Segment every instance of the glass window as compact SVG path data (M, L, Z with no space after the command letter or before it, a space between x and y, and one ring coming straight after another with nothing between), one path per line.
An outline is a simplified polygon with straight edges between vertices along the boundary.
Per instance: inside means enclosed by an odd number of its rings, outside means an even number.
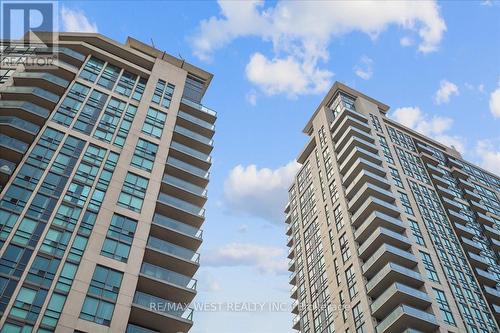
M104 61L102 61L94 57L91 57L86 63L83 70L81 71L80 76L82 78L86 80L91 82L95 82L95 81L102 70L104 65Z
M114 214L110 226L108 230L106 239L105 239L101 253L103 255L123 262L127 261L137 224L137 221L118 214Z
M156 155L159 146L155 144L140 138L139 137L131 163L132 165L151 172Z
M436 298L436 301L441 312L444 321L449 324L455 326L456 324L444 292L440 290L433 288L434 294Z
M167 116L167 114L153 108L149 108L147 114L142 130L143 132L160 139L164 127Z
M118 200L118 204L134 211L140 212L142 207L143 202L149 181L145 178L129 172L127 175Z
M98 82L99 85L106 88L110 90L112 90L113 87L118 77L120 72L120 68L117 67L108 63L103 73L99 79Z
M129 97L131 94L136 81L137 77L136 75L126 71L124 71L121 76L119 81L115 89L115 91L122 95Z
M423 264L427 274L427 276L430 280L435 282L439 282L439 278L438 277L437 272L433 263L430 255L429 254L422 251L420 251L421 256Z

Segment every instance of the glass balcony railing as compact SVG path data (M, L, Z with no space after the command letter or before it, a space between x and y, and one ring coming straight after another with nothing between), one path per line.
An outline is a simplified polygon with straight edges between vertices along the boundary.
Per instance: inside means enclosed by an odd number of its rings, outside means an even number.
M166 174L163 177L162 181L167 184L180 188L197 195L199 196L206 197L207 195L207 190L204 188L191 183L176 177Z
M168 217L164 216L160 214L156 213L153 218L153 222L157 224L177 231L195 238L202 239L203 232L202 230L189 225Z
M65 88L69 86L69 81L66 80L52 74L45 72L21 72L16 74L13 76L18 78L37 79L43 79L61 87Z
M202 178L207 179L209 178L209 172L202 169L196 167L190 164L177 159L172 157L168 157L167 160L167 164L175 167L182 170Z
M179 109L178 116L179 117L193 123L198 125L209 130L214 131L215 129L215 125L203 120L189 114L180 110Z
M0 116L0 124L7 124L12 125L28 132L32 134L36 134L39 131L40 127L32 123L16 117L6 116Z
M435 316L431 314L421 310L411 307L407 305L400 305L380 323L377 327L377 332L383 332L399 318L406 314L413 317L430 323L437 326L438 325Z
M158 333L160 332L148 329L147 329L143 327L132 324L129 324L128 323L127 328L125 333Z
M211 157L207 154L206 154L194 149L179 143L175 141L172 141L170 147L176 150L186 154L203 161L206 162L210 163L211 161Z
M11 175L13 172L16 166L16 164L10 161L0 158L0 172L2 172L8 175Z
M197 286L197 280L193 279L189 277L167 269L145 262L142 263L141 269L141 273L150 277L160 280L188 289L195 291Z
M174 132L178 133L202 143L209 146L213 146L213 140L193 131L190 130L178 125L176 125L174 129Z
M150 311L157 312L162 312L169 315L183 319L187 320L192 321L193 313L193 309L190 308L180 303L176 303L168 300L144 293L142 292L136 291L134 298L134 303L149 309Z
M85 59L85 55L84 55L69 48L64 47L60 47L55 50L58 52L64 54L73 58L79 61L83 62Z
M10 137L3 134L0 134L0 145L2 145L8 148L16 150L22 153L25 153L28 148L28 144L16 139Z
M46 118L50 115L50 111L44 108L34 104L30 102L20 101L9 101L3 100L1 101L0 102L0 108L10 108L21 109L27 111L27 112L35 114L41 117Z
M168 254L170 254L188 261L198 264L199 262L199 254L191 250L171 243L152 236L150 236L148 240L147 245L152 248Z
M204 112L215 117L217 116L217 115L216 111L213 110L204 106L201 104L188 99L184 97L181 100L182 103L187 105L202 112Z
M25 87L11 86L7 86L9 87L4 87L0 89L0 93L5 93L28 94L32 94L39 97L49 101L53 103L57 103L59 99L59 96L41 88L35 87Z
M164 193L160 193L158 199L161 202L186 212L203 218L205 217L205 209L192 204L185 201L184 200L173 197Z

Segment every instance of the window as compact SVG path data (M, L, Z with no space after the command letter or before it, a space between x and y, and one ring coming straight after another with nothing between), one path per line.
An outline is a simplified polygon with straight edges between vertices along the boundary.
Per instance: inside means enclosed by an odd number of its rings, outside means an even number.
M62 125L69 126L80 109L82 104L91 89L77 82L75 82L54 115L52 120Z
M414 212L411 206L410 200L406 194L402 192L398 192L400 196L400 199L406 213L410 215L414 216Z
M364 327L363 312L361 309L361 303L359 303L355 305L352 310L354 320L356 331L356 333L363 333L365 332Z
M48 291L44 289L36 290L30 288L22 287L19 292L11 309L8 317L12 317L34 323L39 314L44 301Z
M137 77L136 75L126 71L124 71L121 76L119 81L115 89L115 91L122 95L129 97L131 95L133 87L134 87Z
M349 247L347 238L345 233L339 238L341 252L343 261L344 263L351 257L351 253Z
M430 280L435 282L439 282L439 280L435 267L429 254L422 251L420 251L421 256L427 275L427 276Z
M149 108L147 114L142 130L143 132L148 134L154 137L159 138L161 137L164 126L167 116L167 114L153 108Z
M114 145L121 147L123 147L126 138L131 127L132 122L135 116L137 109L137 107L133 105L129 104L125 113L125 115L122 120L119 128L118 133L114 141Z
M111 98L107 105L104 113L100 120L96 130L93 136L105 142L111 142L113 136L115 132L122 115L125 109L126 103L115 98Z
M351 265L345 272L346 279L348 287L349 295L351 300L356 296L358 292L357 292L355 275L353 266Z
M118 200L119 205L137 212L140 212L142 207L143 201L148 184L148 179L142 177L129 172L127 175Z
M140 138L139 137L131 163L132 165L151 172L156 155L159 146L155 144Z
M118 295L123 275L123 273L101 266L97 265L94 272L82 309L80 314L80 318L90 321L109 326L113 314L114 308Z
M175 87L173 84L168 83L168 84L164 81L162 80L158 80L152 99L153 103L161 105L162 107L169 108Z
M416 243L420 245L425 246L425 242L422 234L418 224L417 222L409 219L408 220L412 233L414 236L416 240Z
M144 92L147 81L146 79L141 77L135 89L133 95L132 93L132 98L135 100L140 101Z
M66 300L66 296L57 293L53 293L49 302L46 310L41 322L40 327L46 327L52 330L56 327L58 321L61 314Z
M433 288L434 294L436 298L436 301L441 312L444 322L455 326L456 324L447 300L445 295L443 291Z
M394 164L394 160L393 158L389 147L387 141L384 136L380 135L378 135L379 141L380 144L385 158L387 162L387 163L395 165Z
M120 68L117 67L108 63L97 83L101 86L106 88L107 89L112 90L113 87L118 77L120 72Z
M60 263L60 259L54 258L50 259L37 255L31 267L27 276L26 280L35 285L41 286L42 287L49 288L55 276L55 274Z
M341 210L340 206L338 206L334 209L333 214L334 212L334 218L337 232L338 231L345 225L343 224L345 224L343 219Z
M95 81L102 70L104 65L104 62L94 57L91 57L86 63L84 68L80 74L80 77L86 80L91 82L95 82Z
M90 134L95 126L96 121L104 107L105 104L108 97L108 95L100 92L96 90L93 90L78 117L73 127L73 128L86 134Z
M137 224L137 221L121 215L114 214L104 242L101 254L108 257L124 262L127 261Z
M404 187L400 176L398 170L391 167L389 167L392 178L396 186L402 189L404 189Z

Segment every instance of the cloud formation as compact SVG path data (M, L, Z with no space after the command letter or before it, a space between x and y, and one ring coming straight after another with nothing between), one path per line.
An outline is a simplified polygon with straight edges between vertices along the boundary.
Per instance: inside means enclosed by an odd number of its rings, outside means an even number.
M459 89L457 85L447 80L443 80L440 82L440 86L435 95L435 101L438 105L447 103L449 102L452 95L454 95L458 96L459 94Z
M202 60L209 60L216 50L226 46L238 38L255 37L272 44L272 56L267 56L260 52L253 52L246 68L247 79L268 94L284 93L290 96L324 92L329 86L333 73L320 67L320 63L329 60L328 46L334 38L356 31L364 33L375 39L390 26L398 26L418 38L418 50L423 53L436 51L446 30L446 26L436 1L357 1L280 1L275 4L265 5L264 1L219 1L220 14L201 21L197 32L191 39L194 54Z
M63 28L62 26L63 31L72 32L82 32L93 33L98 32L98 29L96 23L90 21L87 17L83 11L70 9L66 7L62 6L60 12Z
M479 165L497 175L500 175L500 150L498 149L500 142L499 138L496 140L482 140L478 141L475 148L475 152L478 156L479 160Z
M206 267L231 267L242 266L253 267L257 269L260 274L273 274L275 275L286 274L287 270L287 266L284 249L280 247L269 246L247 243L231 243L214 250L209 251L204 255L203 264Z
M403 125L415 130L440 142L448 146L454 146L459 152L464 153L465 149L465 145L462 138L458 136L450 135L448 132L451 128L453 124L453 119L447 117L435 116L431 117L424 113L417 107L403 107L395 110L388 115L392 118Z
M363 56L360 61L360 64L355 66L354 69L356 75L361 78L365 80L368 80L372 77L373 73L373 60L367 56Z
M500 118L500 86L490 94L489 105L490 111L495 118Z
M300 166L297 162L293 161L286 165L276 169L264 168L259 168L255 165L244 166L240 165L233 168L225 182L224 192L225 204L230 211L241 215L258 217L276 224L282 223L284 216L283 212L288 196L288 189L292 182L293 178Z

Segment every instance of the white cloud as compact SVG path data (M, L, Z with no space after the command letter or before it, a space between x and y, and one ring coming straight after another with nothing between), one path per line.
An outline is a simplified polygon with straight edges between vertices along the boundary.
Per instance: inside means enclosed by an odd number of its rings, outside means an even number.
M257 102L257 95L256 91L252 89L252 90L247 93L246 96L245 96L248 103L253 106L256 106Z
M230 243L215 250L207 251L203 259L203 265L206 267L230 267L243 266L254 267L262 274L285 274L287 271L287 266L284 249L280 247L269 246L247 243Z
M490 94L489 106L490 110L490 111L495 118L499 118L500 116L500 86Z
M482 140L478 141L475 148L475 152L478 156L480 160L479 164L484 168L500 176L500 151L498 148L500 143L500 139L497 139L495 144L493 141L495 140Z
M254 52L246 68L247 78L268 94L285 93L291 96L298 94L320 93L328 89L333 73L319 67L319 63L327 61L329 57L328 47L332 39L356 31L360 31L375 39L390 26L396 26L417 34L420 40L418 50L423 53L431 52L437 50L446 29L445 22L441 16L439 7L435 1L357 1L280 1L275 4L264 5L264 1L219 1L220 15L211 17L200 22L199 31L191 38L194 54L204 60L210 59L215 51L227 45L236 39L246 37L256 37L272 44L273 57L265 56L260 52ZM297 82L284 82L289 79L297 80Z
M435 100L436 104L440 105L441 104L447 103L449 102L452 95L459 95L459 90L457 85L451 82L446 80L442 80L440 83L440 86L435 95Z
M84 32L93 33L98 31L96 23L92 22L88 19L83 11L70 9L63 6L62 5L60 13L63 25L63 30L70 32Z
M237 229L238 233L243 233L241 234L247 233L248 229L248 225L244 224L243 224L239 226L238 227Z
M365 80L369 80L372 77L373 73L373 60L367 56L363 56L360 61L360 64L354 67L355 73L357 76Z
M272 95L280 93L284 93L291 97L301 94L308 93L319 93L327 90L330 84L333 73L327 70L321 70L312 64L302 63L292 56L285 58L275 58L270 60L260 53L255 53L250 58L250 60L246 67L246 77L253 83L258 86L268 95Z
M199 271L197 279L198 288L198 290L204 292L218 292L222 290L222 288L219 282L209 271L205 270L204 270L200 272Z
M404 47L408 47L413 45L414 43L413 39L407 36L400 38L400 45Z
M462 138L458 136L450 135L448 132L451 128L453 124L453 119L446 117L435 116L431 117L425 114L417 107L403 107L395 110L389 116L398 122L427 136L431 137L447 146L454 146L459 152L463 153L465 150L465 145Z
M283 211L288 197L288 189L292 182L294 176L298 170L300 165L294 161L286 165L273 170L268 168L259 168L255 165L246 166L239 165L233 168L225 182L224 192L225 202L226 206L233 212L249 216L255 216L277 224L281 223L284 217Z

